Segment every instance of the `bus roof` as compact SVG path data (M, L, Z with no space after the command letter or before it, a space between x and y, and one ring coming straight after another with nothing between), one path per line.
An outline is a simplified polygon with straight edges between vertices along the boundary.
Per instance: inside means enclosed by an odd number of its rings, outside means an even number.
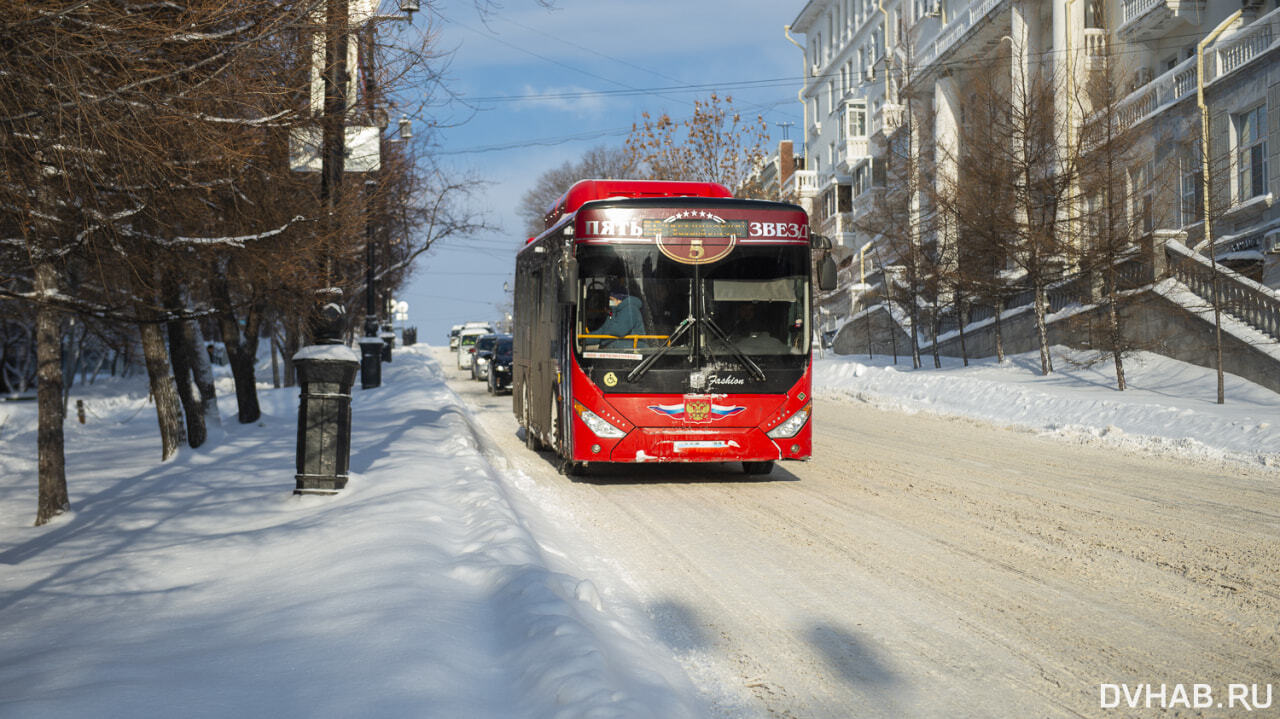
M721 184L709 182L587 179L576 182L549 207L544 218L546 229L552 228L564 215L575 212L584 204L590 201L613 198L668 197L689 197L732 198L732 193Z

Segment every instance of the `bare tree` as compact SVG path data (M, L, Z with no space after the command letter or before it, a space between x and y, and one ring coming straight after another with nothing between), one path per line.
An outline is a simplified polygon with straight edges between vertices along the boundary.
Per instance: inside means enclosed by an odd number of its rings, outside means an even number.
M734 109L732 97L712 93L706 101L697 100L691 117L679 123L665 112L654 118L647 112L642 113L643 121L634 125L626 143L626 152L633 171L641 178L716 182L724 185L741 197L764 197L763 188L752 177L753 171L762 164L766 155L764 145L767 139L767 125L761 116L748 120Z
M580 179L627 179L633 177L633 164L628 153L621 149L604 146L597 146L586 151L579 157L543 173L522 197L517 210L519 216L524 222L524 233L530 237L539 234L545 229L544 218L547 211L566 189Z

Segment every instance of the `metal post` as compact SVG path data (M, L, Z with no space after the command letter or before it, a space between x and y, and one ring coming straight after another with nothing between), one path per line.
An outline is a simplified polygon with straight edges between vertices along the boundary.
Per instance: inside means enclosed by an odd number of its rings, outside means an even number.
M1197 44L1197 101L1201 122L1202 184L1204 215L1203 221L1204 239L1211 266L1212 290L1212 302L1214 315L1217 380L1217 404L1223 404L1225 400L1224 379L1222 360L1221 303L1219 293L1219 274L1212 234L1210 167L1210 127L1208 107L1204 95L1205 74L1204 69L1204 49L1243 14L1238 9Z
M375 259L376 245L372 203L375 195L376 183L371 180L366 182L366 281L365 292L366 302L363 335L359 342L361 349L361 381L362 389L378 388L381 383L381 363L382 341L378 336Z

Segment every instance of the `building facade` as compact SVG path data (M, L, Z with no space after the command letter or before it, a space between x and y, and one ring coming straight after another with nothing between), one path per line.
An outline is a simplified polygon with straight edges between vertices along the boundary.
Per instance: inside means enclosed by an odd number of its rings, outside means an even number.
M887 188L886 166L894 143L908 139L924 181L938 186L964 177L967 154L961 131L979 72L1003 74L1010 88L1031 69L1048 67L1066 83L1058 109L1068 143L1091 111L1067 100L1098 71L1121 69L1118 116L1140 138L1126 168L1131 213L1146 232L1175 231L1188 246L1271 288L1280 288L1280 64L1280 3L1275 0L808 0L787 32L804 51L805 169L792 174L790 190L811 205L816 230L860 257L877 250L878 232L868 219L874 199ZM901 200L916 213L930 212L928 193L917 189ZM1207 138L1210 160L1207 177L1200 147ZM1205 205L1209 205L1210 233L1206 240ZM1088 231L1082 227L1077 242L1089 243ZM1205 134L1200 107L1208 117Z

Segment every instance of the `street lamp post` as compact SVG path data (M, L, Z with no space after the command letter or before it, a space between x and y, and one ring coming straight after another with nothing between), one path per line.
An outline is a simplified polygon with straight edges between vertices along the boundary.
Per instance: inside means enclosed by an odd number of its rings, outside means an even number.
M299 374L300 393L296 456L295 494L335 494L346 486L348 479L351 431L351 388L357 368L363 368L351 349L341 341L346 322L341 302L330 301L322 310L315 326L315 344L303 348L293 358ZM328 231L337 231L337 210L340 205L342 179L346 168L345 137L348 105L347 90L348 75L347 58L350 30L350 8L347 0L327 0L325 22L324 100L322 112L321 195ZM366 219L367 292L374 297L374 229L370 214ZM418 9L418 0L401 0L400 7L405 17L371 17L365 22L371 33L374 21L388 19L411 21L411 14ZM325 250L324 269L326 287L333 286L332 252Z

